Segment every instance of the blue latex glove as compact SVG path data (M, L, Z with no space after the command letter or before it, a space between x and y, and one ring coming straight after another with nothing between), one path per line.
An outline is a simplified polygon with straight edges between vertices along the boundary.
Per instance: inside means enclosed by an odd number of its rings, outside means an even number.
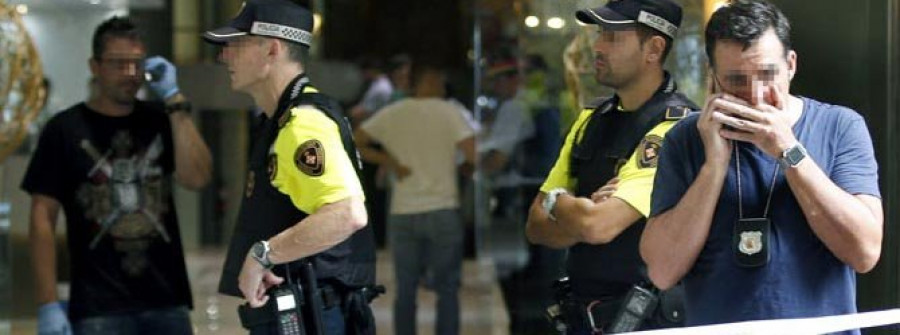
M38 335L72 335L72 329L69 321L67 317L67 307L64 303L58 302L52 302L40 306L38 312Z
M151 75L152 80L147 82L148 86L153 93L162 99L167 100L179 92L176 79L176 69L174 65L161 56L155 56L145 60L145 71Z

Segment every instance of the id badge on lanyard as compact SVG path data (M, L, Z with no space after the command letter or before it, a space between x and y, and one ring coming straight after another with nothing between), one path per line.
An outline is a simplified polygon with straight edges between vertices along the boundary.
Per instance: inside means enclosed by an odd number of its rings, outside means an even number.
M738 195L739 217L735 223L733 229L732 244L735 262L741 267L760 267L766 265L770 259L770 239L772 222L769 213L771 202L778 173L778 167L776 163L768 193L765 208L762 217L750 218L745 218L743 211L740 159L740 154L737 143L733 143L736 165L736 174Z
M767 264L770 258L770 250L769 245L771 221L769 218L741 218L734 224L733 241L733 246L736 263L743 267L759 267Z

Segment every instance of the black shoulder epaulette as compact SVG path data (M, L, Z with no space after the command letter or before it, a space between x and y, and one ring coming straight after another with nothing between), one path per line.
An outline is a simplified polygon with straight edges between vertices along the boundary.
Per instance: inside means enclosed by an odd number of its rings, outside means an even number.
M688 116L691 112L691 108L686 106L672 106L667 108L665 116L665 121L676 121L684 118Z
M303 90L301 95L309 95L314 97L308 99L307 104L310 104L318 109L322 109L327 99L319 93L315 92L309 92L311 88L307 86L303 86ZM292 109L302 105L299 95L288 108L288 110L284 112L278 120L277 125L279 129L283 128L293 117ZM319 104L320 101L323 104Z

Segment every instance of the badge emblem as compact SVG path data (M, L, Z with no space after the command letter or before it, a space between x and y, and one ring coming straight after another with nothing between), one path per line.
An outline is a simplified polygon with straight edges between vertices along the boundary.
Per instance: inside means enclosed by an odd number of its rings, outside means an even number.
M763 249L762 232L758 231L749 231L745 232L740 232L740 242L738 246L739 251L744 254L749 255L753 255L760 252Z
M275 179L277 172L277 155L273 153L269 155L268 160L267 172L268 174L269 180L272 181Z
M255 184L255 175L254 171L250 171L247 178L245 191L245 195L248 199L252 195L254 190Z
M654 135L647 135L640 143L638 147L640 156L637 163L639 168L655 168L657 165L659 152L663 140L660 136Z
M321 142L317 140L308 140L299 146L295 153L294 158L295 165L304 173L310 176L321 176L324 172L324 163L325 157L324 148Z

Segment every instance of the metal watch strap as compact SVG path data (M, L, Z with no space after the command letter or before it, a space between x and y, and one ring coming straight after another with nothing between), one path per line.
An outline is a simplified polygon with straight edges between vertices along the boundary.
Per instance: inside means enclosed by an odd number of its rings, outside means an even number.
M251 249L251 254L254 259L262 266L267 269L271 269L274 265L269 258L269 253L272 251L267 241L263 240L255 243Z
M779 166L783 169L794 167L800 164L803 160L807 158L808 154L806 150L800 142L798 142L782 152L782 155L778 159Z
M555 222L558 219L552 214L552 210L554 209L557 202L559 196L563 194L568 193L566 189L562 188L557 188L552 190L547 193L547 197L543 205L545 211L550 219Z

